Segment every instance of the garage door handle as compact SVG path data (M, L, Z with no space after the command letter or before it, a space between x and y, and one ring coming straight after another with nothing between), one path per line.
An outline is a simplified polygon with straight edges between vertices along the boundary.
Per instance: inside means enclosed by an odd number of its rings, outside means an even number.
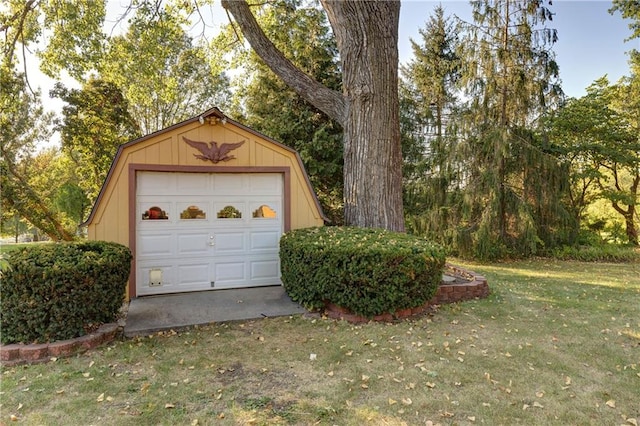
M215 236L211 235L213 236L210 236L210 239L209 246L215 246Z

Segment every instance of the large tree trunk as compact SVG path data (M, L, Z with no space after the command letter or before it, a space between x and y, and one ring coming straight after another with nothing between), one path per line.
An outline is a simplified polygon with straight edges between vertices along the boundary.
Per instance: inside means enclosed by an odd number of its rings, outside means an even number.
M254 50L280 78L309 102L342 124L344 131L344 174L345 224L404 231L402 196L402 158L400 140L398 87L398 29L400 5L399 0L380 1L338 0L321 0L330 20L341 56L343 79L343 94L332 91L301 72L278 51L262 32L245 1L223 0L222 4L231 13Z
M343 80L343 93L347 102L346 120L344 124L344 171L345 222L352 225L384 228L404 232L404 223L402 199L402 158L400 140L398 88L398 30L400 1L361 1L323 0L323 4L326 10L334 32L341 57Z

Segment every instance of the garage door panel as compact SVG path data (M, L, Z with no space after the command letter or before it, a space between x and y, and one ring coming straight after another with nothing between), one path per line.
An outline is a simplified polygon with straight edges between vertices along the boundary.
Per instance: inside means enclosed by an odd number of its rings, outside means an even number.
M212 188L211 178L209 174L193 173L178 173L176 177L176 182L177 194L186 195L204 195L211 194Z
M215 287L221 286L230 282L237 281L246 281L246 267L245 262L235 260L231 261L217 261L215 264Z
M249 190L250 194L255 195L279 195L282 184L282 179L281 175L273 174L257 174L250 177L249 184Z
M246 251L245 235L245 231L217 231L215 234L215 246L217 255L225 255L242 253Z
M187 288L191 289L194 287L202 289L203 288L210 287L211 278L210 280L210 264L207 260L200 263L182 264L178 265L177 271L178 273L179 281L178 285L182 288Z
M213 185L214 193L220 195L237 195L246 192L246 182L247 176L243 174L216 174L213 179Z
M176 268L162 263L154 262L138 262L137 268L138 272L136 277L138 293L139 295L156 294L159 292L176 292ZM157 281L151 283L152 270L157 278L158 273L161 278L159 286Z
M177 174L157 172L146 172L138 174L137 178L137 195L143 196L146 195L152 195L163 194L169 192L176 193L176 186Z
M163 233L161 234L144 234L139 236L137 248L137 256L141 258L161 256L170 256L174 254L173 247L174 249L175 234L171 233Z
M179 233L177 236L177 255L204 256L210 256L210 248L209 244L210 236L209 232L191 232L189 233Z
M249 262L250 268L250 280L262 280L267 279L276 280L276 282L279 282L279 261L275 260L253 260Z
M278 248L279 240L281 233L276 231L252 231L250 235L250 249L253 251L262 251L269 250L271 251Z

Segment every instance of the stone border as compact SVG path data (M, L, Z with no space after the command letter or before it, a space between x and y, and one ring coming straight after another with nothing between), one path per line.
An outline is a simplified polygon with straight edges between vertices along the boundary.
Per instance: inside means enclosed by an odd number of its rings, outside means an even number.
M340 319L357 324L365 323L370 321L387 322L400 319L404 319L421 314L428 310L431 306L463 301L478 298L483 298L488 296L490 292L486 278L471 271L449 264L445 264L445 270L459 276L469 280L469 282L460 284L441 284L433 298L421 306L397 311L393 314L387 313L375 316L371 319L351 313L348 309L329 303L325 303L325 312L328 317L334 319Z
M91 333L77 338L41 344L18 344L0 345L0 363L3 367L46 362L53 358L60 358L67 357L93 349L104 343L114 340L119 330L119 325L116 323L102 324L98 329Z

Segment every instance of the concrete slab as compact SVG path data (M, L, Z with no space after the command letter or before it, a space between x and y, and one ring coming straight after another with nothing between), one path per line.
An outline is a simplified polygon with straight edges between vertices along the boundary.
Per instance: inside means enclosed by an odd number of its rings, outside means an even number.
M158 331L181 328L218 322L245 320L305 313L306 309L291 300L282 286L271 286L241 289L218 290L143 297L132 299L129 305L123 334L127 337L131 337L151 334Z

